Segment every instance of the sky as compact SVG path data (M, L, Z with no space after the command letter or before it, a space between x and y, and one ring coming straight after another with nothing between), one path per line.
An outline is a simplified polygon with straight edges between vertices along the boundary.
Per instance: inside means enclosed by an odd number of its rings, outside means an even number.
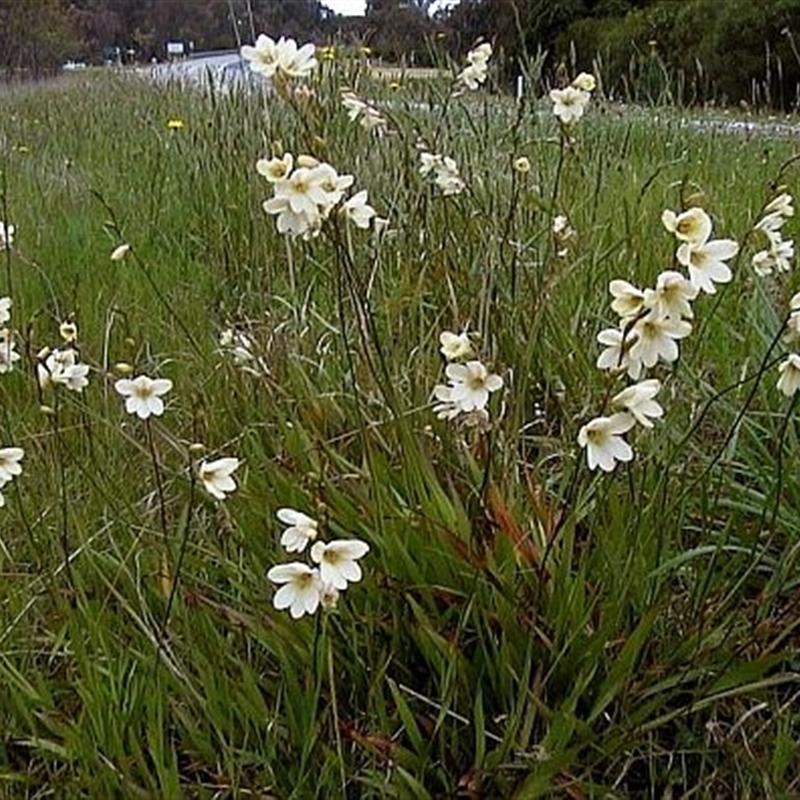
M338 14L349 15L363 15L365 10L366 0L323 0L324 4ZM434 11L438 6L451 5L456 0L440 0L440 2L434 4Z
M365 6L365 0L324 0L324 4L338 14L349 15L363 15Z

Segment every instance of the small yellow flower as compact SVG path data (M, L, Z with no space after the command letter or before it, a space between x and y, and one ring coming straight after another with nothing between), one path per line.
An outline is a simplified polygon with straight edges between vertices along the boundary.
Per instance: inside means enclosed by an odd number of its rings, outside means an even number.
M335 48L331 46L321 48L320 53L322 59L325 60L331 61L335 60Z
M401 84L397 81L393 81L388 84L389 88L393 90L397 90L401 88Z
M178 118L167 120L166 127L170 130L179 130L184 128L185 124L183 120Z
M359 48L359 50L360 54L367 57L371 55L372 53L371 47L363 46Z

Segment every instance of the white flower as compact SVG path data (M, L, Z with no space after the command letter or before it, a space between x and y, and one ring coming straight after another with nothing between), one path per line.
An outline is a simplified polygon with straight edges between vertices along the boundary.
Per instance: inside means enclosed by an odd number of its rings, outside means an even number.
M340 595L339 590L330 585L324 585L320 594L320 603L323 609L329 610L334 608L337 606Z
M88 384L89 365L82 363L75 363L64 368L56 382L61 384L71 391L81 392Z
M354 181L353 175L341 175L329 164L320 162L310 156L300 155L297 159L297 168L286 177L274 181L274 196L262 204L268 214L277 215L277 228L280 233L286 233L308 239L318 234L325 219L329 216L331 209L342 200L345 191ZM344 211L362 228L374 214L374 210L366 202L366 194L358 193ZM264 163L261 168L264 173L276 174L284 167Z
M791 270L791 262L795 254L793 240L785 240L778 238L771 241L770 249L757 252L752 259L752 265L756 274L762 277L771 275L776 270L780 272L787 272Z
M205 489L215 498L221 500L226 499L226 495L236 490L236 483L231 474L241 465L239 459L232 457L224 457L213 461L202 461L198 468L198 475Z
M0 250L6 250L11 248L15 231L15 226L0 221Z
M786 217L776 212L764 216L754 227L754 230L759 231L764 234L770 243L774 243L781 240L781 230L786 221Z
M452 399L452 387L439 385L434 388L433 394L438 402L431 409L438 419L451 420L461 416L460 422L466 426L478 428L485 431L489 429L489 414L485 408L479 408L464 412L460 405Z
M676 271L668 270L659 274L655 289L646 289L644 293L644 306L661 316L694 318L690 302L696 298L698 290L683 274Z
M347 109L349 118L352 122L358 120L360 125L366 130L371 132L382 133L388 128L388 121L380 111L370 104L362 100L353 92L349 90L344 90L341 95L342 105Z
M11 332L5 328L0 330L0 374L4 374L11 371L15 362L19 361L21 357L16 351L16 345L13 340Z
M0 488L15 477L21 474L22 468L20 462L24 456L24 449L16 447L8 447L0 449Z
M322 218L315 208L312 213L296 213L291 209L289 201L286 197L273 197L262 204L264 211L269 214L277 216L276 225L279 233L294 236L300 236L307 240L317 236L321 230Z
M219 339L219 343L222 350L232 356L235 366L243 366L255 358L252 349L253 345L250 339L243 333L232 328L227 328L221 332Z
M268 78L273 77L278 69L278 50L276 42L264 34L260 34L257 38L255 46L245 45L241 47L241 57L250 62L250 69L254 72L261 74Z
M284 524L290 526L282 533L280 544L289 552L302 552L309 542L316 539L318 532L318 522L300 511L289 508L282 508L277 511L277 518Z
M650 369L660 360L670 363L678 359L679 351L676 340L684 338L691 333L692 325L687 321L670 317L663 317L651 311L647 316L636 322L633 329L636 334L637 338L631 349L630 356Z
M515 158L513 162L513 166L514 170L521 174L526 174L530 172L531 168L531 164L529 159L525 156L520 156Z
M327 217L331 208L340 202L344 195L345 190L352 186L355 176L347 174L341 175L328 163L321 163L312 170L314 180L320 187L327 197L319 210L323 217Z
M420 159L421 163L419 169L420 175L424 177L433 171L442 162L442 157L443 156L424 151L420 153Z
M582 72L572 81L572 87L585 92L592 92L596 87L596 80L593 74Z
M128 413L135 414L141 419L148 419L151 415L160 416L164 412L164 404L160 396L169 392L173 385L170 379L152 379L145 375L140 375L133 379L122 378L116 381L114 385L116 391L125 398L125 408Z
M475 63L471 63L460 72L457 77L457 81L468 89L472 91L478 90L486 80L488 72L488 66L486 62L479 62Z
M632 416L626 413L619 413L609 417L601 416L592 420L581 428L578 435L578 442L580 446L586 448L588 466L592 470L599 466L602 470L609 472L613 470L617 462L627 462L633 459L633 451L629 444L621 436L634 426L634 420Z
M342 104L347 111L349 120L354 122L368 107L368 103L359 98L357 94L349 89L344 89L341 94L341 100Z
M287 178L292 171L294 159L291 153L285 153L281 158L275 157L268 159L264 158L256 160L256 171L271 183L276 183Z
M606 346L597 359L596 365L599 369L615 371L626 371L629 377L634 380L638 380L642 371L642 360L632 355L632 349L638 338L637 333L632 330L615 329L611 328L601 331L596 338L599 343Z
M590 96L589 92L576 88L573 86L569 86L563 89L555 89L551 90L549 95L554 104L553 112L564 125L569 124L580 119L583 115L590 100Z
M486 64L491 56L493 51L492 46L489 42L483 42L468 52L466 59L469 63L474 65L481 64Z
M783 217L790 217L794 216L793 197L789 194L784 192L779 195L769 202L764 209L764 213L769 214L776 213Z
M448 364L445 371L450 383L450 401L459 407L460 411L467 412L485 408L488 402L489 394L502 388L504 382L500 376L490 373L480 361L470 361L465 364L453 363Z
M124 243L117 246L111 253L110 258L113 261L119 261L123 259L128 253L131 249L131 245L127 243Z
M728 239L722 239L708 242L696 243L686 242L679 247L676 255L679 262L688 268L691 283L699 290L711 294L716 294L715 283L728 283L732 278L731 269L723 262L737 255L739 248L738 242Z
M357 560L363 557L370 549L368 544L360 540L351 539L349 540L335 540L329 543L318 541L311 547L311 557L314 562L319 564L320 576L323 585L329 585L339 590L347 589L348 582L356 582L362 579L362 572Z
M473 350L467 331L457 334L447 331L443 331L440 335L440 351L447 361L455 361L467 357L472 354Z
M707 241L711 233L712 225L711 219L705 211L698 207L693 207L679 214L669 210L664 210L661 218L665 228L676 236L679 241L701 244Z
M786 360L780 364L779 369L781 374L777 384L777 388L788 397L793 396L800 388L800 355L793 353L788 356Z
M326 206L328 202L328 197L319 180L319 175L312 169L304 167L297 168L285 179L275 183L275 199L285 200L294 214L318 215L320 206Z
M662 417L664 412L660 404L653 399L660 391L661 383L656 379L649 379L628 387L620 392L612 398L612 404L625 410L641 425L648 428L653 428L653 419Z
M315 44L308 43L298 48L295 39L281 37L276 46L279 67L286 75L296 78L305 78L319 65L315 55Z
M319 606L323 589L323 585L320 579L319 571L299 562L293 562L272 567L267 574L267 579L276 584L283 584L277 591L273 599L273 604L276 609L280 610L288 608L291 616L295 619L299 618L305 614L314 614Z
M446 196L460 193L466 186L460 176L456 162L452 158L427 152L420 152L420 163L419 172L423 177L434 172L434 182Z
M452 158L444 156L436 170L435 183L441 190L443 195L447 196L458 194L465 188L464 182L461 178L455 161Z
M554 217L552 224L552 232L560 241L565 241L576 235L576 231L570 224L568 217L564 215L558 215Z
M486 81L488 66L488 61L492 54L492 47L490 43L484 42L468 52L466 59L469 64L458 74L457 81L470 90L476 90Z
M89 369L88 365L78 362L76 351L70 348L62 350L56 349L49 353L45 359L37 365L37 376L41 388L46 389L52 384L60 384L72 391L81 392L88 384L88 377Z
M376 215L375 209L367 203L367 199L368 195L366 190L362 190L346 200L342 207L342 211L346 217L357 227L363 229L369 228L370 222Z
M461 409L459 405L452 400L452 387L441 385L434 386L433 395L438 402L432 406L432 410L438 419L451 420L455 418L461 413Z
M2 297L0 300L0 325L4 325L6 322L10 321L11 315L12 299L9 297Z
M790 312L786 324L788 338L793 339L800 338L800 291L790 299Z
M609 291L614 298L610 308L622 318L627 319L636 317L643 310L645 293L641 290L627 281L620 279L615 279L609 282Z

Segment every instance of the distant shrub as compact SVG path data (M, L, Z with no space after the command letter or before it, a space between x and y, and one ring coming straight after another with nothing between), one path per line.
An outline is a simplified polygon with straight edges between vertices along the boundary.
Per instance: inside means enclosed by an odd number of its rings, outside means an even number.
M728 0L723 4L713 0L663 0L620 17L588 18L573 23L557 40L556 51L562 59L574 52L577 58L576 68L587 69L597 59L602 66L605 91L629 100L659 102L672 101L693 103L714 100L733 102L743 101L783 108L797 107L800 94L800 58L794 38L795 31L800 33L800 1L796 0Z

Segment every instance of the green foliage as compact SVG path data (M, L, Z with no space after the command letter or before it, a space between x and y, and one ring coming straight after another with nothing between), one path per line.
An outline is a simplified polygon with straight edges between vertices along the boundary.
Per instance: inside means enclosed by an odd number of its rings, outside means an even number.
M0 253L23 361L1 379L2 441L25 447L24 473L4 488L0 597L0 775L9 796L318 797L555 796L786 795L797 783L797 566L800 445L793 406L774 391L782 321L797 281L793 274L758 283L750 272L748 232L778 184L796 184L796 149L791 141L750 140L681 126L678 115L592 113L566 138L545 106L518 106L490 94L453 98L445 78L388 89L354 60L326 64L310 95L203 93L101 75L7 92L0 127L3 217L17 226L14 249ZM597 331L614 323L607 288L612 277L650 286L674 257L674 242L658 221L662 211L693 202L708 208L718 233L744 243L732 283L695 302L695 330L675 366L659 365L667 417L635 438L636 460L608 476L588 472L576 432L621 384L595 369ZM390 225L384 236L346 226L336 217L317 240L286 240L259 208L271 188L253 168L257 157L288 151L321 157L354 178ZM273 608L267 569L290 558L281 550L275 512L286 505L313 514L325 532L369 541L363 581L348 588L335 611L295 620ZM506 387L490 404L493 426L487 434L437 420L430 409L431 389L444 379L437 334L467 327ZM58 324L71 315L78 324L81 355L93 368L85 394L40 394L34 376L37 352L58 343ZM165 415L147 427L125 413L113 388L118 361L175 382ZM198 441L210 453L240 457L239 490L222 503L210 499L192 476ZM419 175L418 141L455 157L469 189L444 198ZM394 133L377 138L349 121L338 100L344 79L391 117ZM217 340L230 325L247 334L267 368L240 369ZM554 215L565 214L578 233L562 254L551 233ZM134 248L121 262L107 256L123 240ZM522 154L532 163L525 175L510 166Z
M661 0L647 8L629 12L624 17L588 18L575 22L560 36L557 51L565 58L573 47L581 66L589 69L596 58L602 66L604 84L607 90L626 99L655 102L673 100L682 102L723 101L746 101L754 104L788 108L796 104L800 73L800 59L794 39L795 32L800 28L800 6L793 0L768 0L762 4L735 0L722 4L707 0Z
M79 45L67 7L62 0L0 0L0 68L4 71L6 79L39 77L52 72L69 56L75 52Z

